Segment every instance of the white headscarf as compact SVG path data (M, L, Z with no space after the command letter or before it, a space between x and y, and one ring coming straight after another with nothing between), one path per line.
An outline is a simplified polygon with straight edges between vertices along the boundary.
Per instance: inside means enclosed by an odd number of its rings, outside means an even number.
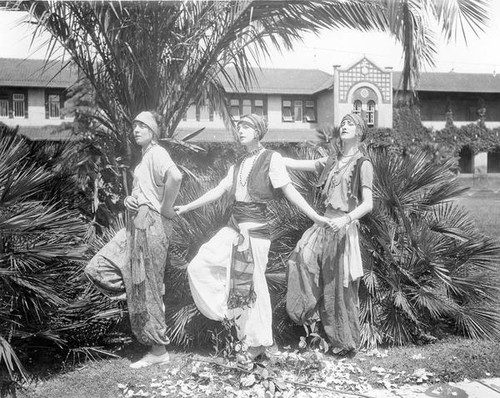
M157 123L155 118L151 112L147 111L144 111L140 113L134 118L134 121L138 121L144 123L153 133L156 140L160 139L159 138L159 127Z

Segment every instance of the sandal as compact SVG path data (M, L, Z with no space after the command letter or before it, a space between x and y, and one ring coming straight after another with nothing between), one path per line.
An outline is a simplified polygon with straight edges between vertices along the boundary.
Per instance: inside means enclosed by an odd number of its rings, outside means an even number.
M248 371L252 370L254 366L254 362L248 352L243 352L236 355L236 364L238 368Z
M331 351L333 355L335 355L341 357L345 357L352 358L356 355L356 351L355 349L341 348L336 347L332 347Z
M266 353L266 348L263 346L259 346L255 347L248 347L247 351L237 354L236 358L238 367L248 370L252 369L255 361Z
M247 352L250 356L253 361L254 361L261 357L261 356L265 356L266 352L266 347L264 346L258 346L254 347L248 347Z

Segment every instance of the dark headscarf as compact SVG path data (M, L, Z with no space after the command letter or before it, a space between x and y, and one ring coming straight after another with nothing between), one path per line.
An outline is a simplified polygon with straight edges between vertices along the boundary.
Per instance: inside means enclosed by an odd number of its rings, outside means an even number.
M356 134L361 136L360 137L362 142L365 138L367 128L367 124L365 120L361 115L353 113L351 113L346 115L342 118L341 123L342 125L342 121L347 118L351 119L355 125L357 129Z
M262 116L255 114L247 114L242 116L238 122L237 125L245 124L251 127L257 131L258 137L259 142L264 137L268 130L267 120Z

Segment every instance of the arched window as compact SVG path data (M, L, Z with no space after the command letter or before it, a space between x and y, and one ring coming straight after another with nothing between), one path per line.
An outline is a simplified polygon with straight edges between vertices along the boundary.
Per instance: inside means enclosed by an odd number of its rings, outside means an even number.
M356 114L361 115L362 107L362 102L360 100L356 100L353 105L353 113Z
M371 100L367 103L367 125L371 127L373 127L375 123L375 102Z

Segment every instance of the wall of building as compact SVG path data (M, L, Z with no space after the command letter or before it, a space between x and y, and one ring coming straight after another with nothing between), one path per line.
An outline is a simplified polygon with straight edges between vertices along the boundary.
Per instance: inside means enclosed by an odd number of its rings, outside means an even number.
M418 96L420 104L421 118L424 121L440 122L445 121L446 113L448 107L452 110L454 122L469 122L476 121L479 117L477 111L481 103L485 105L486 111L486 122L500 122L500 93L464 93L442 92L419 92Z
M422 123L425 127L434 129L435 130L440 130L444 128L445 128L446 122L444 121L436 121L422 120ZM490 122L492 121L488 122L485 122L486 127L489 128L495 128L500 127L500 121L496 121ZM459 127L473 123L469 121L464 121L462 122L458 121L454 121L454 126Z
M303 122L299 121L291 122L283 122L282 117L282 96L278 94L274 94L265 96L267 103L267 117L270 129L289 130L316 130L319 124L319 120L328 120L332 113L331 109L333 101L327 99L328 95L324 94L322 99L317 101L316 105L317 107L316 111L318 123ZM213 121L209 121L208 109L200 109L200 120L196 121L196 110L195 106L191 106L188 110L186 116L186 120L181 122L178 126L182 129L195 129L204 127L212 129L225 129L225 126L221 118L218 114L214 114ZM319 109L318 103L321 103L321 110Z
M317 128L320 129L324 128L328 126L333 126L334 122L333 114L334 108L333 94L332 90L325 90L318 94L316 103L317 109L316 108L317 116Z
M4 118L0 118L0 121L11 127L20 126L38 127L49 126L57 126L72 120L67 118L63 119L59 118L50 119L46 118L45 103L45 88L29 88L27 91L27 113L28 117Z

